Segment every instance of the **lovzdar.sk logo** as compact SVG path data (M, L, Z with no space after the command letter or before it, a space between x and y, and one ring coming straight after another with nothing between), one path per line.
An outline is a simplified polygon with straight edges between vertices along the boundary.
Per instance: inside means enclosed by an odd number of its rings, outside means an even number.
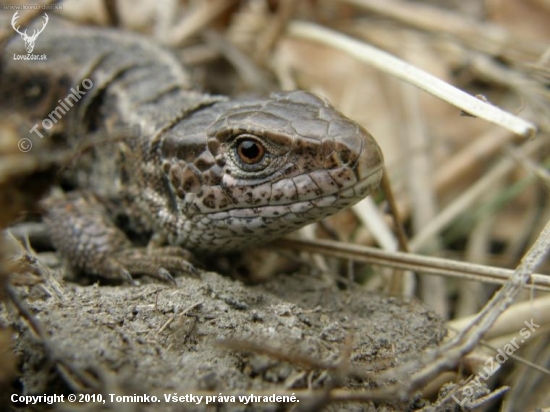
M34 29L32 35L28 35L26 29L23 33L19 30L20 26L16 26L16 21L18 17L18 11L16 11L12 18L12 26L15 31L20 34L25 44L25 48L27 52L27 55L20 55L14 54L14 60L46 60L47 58L45 54L41 55L36 55L32 53L34 49L36 40L45 28L49 20L48 15L44 12L44 20L42 28L38 30Z

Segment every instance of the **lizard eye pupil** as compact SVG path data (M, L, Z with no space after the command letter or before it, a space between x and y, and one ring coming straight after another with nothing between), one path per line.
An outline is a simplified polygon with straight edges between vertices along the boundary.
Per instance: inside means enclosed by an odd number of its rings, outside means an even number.
M239 157L244 163L249 164L256 164L260 162L263 158L265 153L265 149L263 145L258 142L258 141L250 139L244 139L238 143L237 148L237 153Z

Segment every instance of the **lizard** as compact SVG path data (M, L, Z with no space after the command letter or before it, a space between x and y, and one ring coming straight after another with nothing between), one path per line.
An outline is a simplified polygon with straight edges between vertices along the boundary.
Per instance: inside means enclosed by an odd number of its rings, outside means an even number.
M232 98L205 93L191 81L188 72L169 50L138 34L115 29L59 26L53 21L36 41L35 52L47 56L44 60L19 60L13 56L23 52L23 42L17 37L12 38L1 52L0 69L0 111L21 118L21 134L33 141L77 150L94 136L124 136L109 143L92 144L63 175L67 182L62 195L51 195L43 201L44 218L54 246L73 268L99 277L132 280L133 275L142 274L173 281L172 272L196 272L185 251L206 255L246 249L269 241L333 214L362 200L378 185L382 174L383 156L379 146L367 130L338 111L325 100L303 90L276 92L260 98ZM130 231L146 235L150 247L137 247Z

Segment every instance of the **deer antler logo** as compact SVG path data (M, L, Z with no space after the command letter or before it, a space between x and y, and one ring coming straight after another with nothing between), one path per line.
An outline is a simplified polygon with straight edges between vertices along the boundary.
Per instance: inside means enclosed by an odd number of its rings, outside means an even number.
M35 42L38 36L44 29L48 23L49 19L45 12L43 18L44 16L45 22L44 20L43 27L39 30L34 30L32 36L27 35L27 29L22 33L19 29L20 26L15 26L18 15L18 11L16 11L12 19L12 26L16 32L21 35L25 43L25 47L28 54L32 53L35 45Z

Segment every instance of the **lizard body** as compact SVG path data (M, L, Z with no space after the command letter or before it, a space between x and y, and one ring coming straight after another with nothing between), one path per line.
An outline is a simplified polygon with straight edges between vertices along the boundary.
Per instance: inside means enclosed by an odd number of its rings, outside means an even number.
M46 218L55 246L76 268L102 276L130 278L130 274L139 272L166 278L171 270L189 270L173 247L148 258L132 253L132 244L113 218L110 204L127 211L130 218L170 244L198 252L232 251L268 241L332 214L363 199L380 181L383 160L379 147L367 131L312 94L301 91L274 93L265 98L232 100L225 97L208 95L193 87L186 72L170 52L139 36L117 31L85 29L58 29L50 25L40 36L34 52L48 55L45 61L14 61L13 54L22 52L23 45L19 38L12 39L2 54L0 90L2 111L24 113L27 131L37 124L30 139L51 139L75 147L92 134L112 135L120 129L126 136L109 144L97 145L79 160L71 178L76 190L59 199L46 200ZM67 99L68 95L76 93L80 99Z

